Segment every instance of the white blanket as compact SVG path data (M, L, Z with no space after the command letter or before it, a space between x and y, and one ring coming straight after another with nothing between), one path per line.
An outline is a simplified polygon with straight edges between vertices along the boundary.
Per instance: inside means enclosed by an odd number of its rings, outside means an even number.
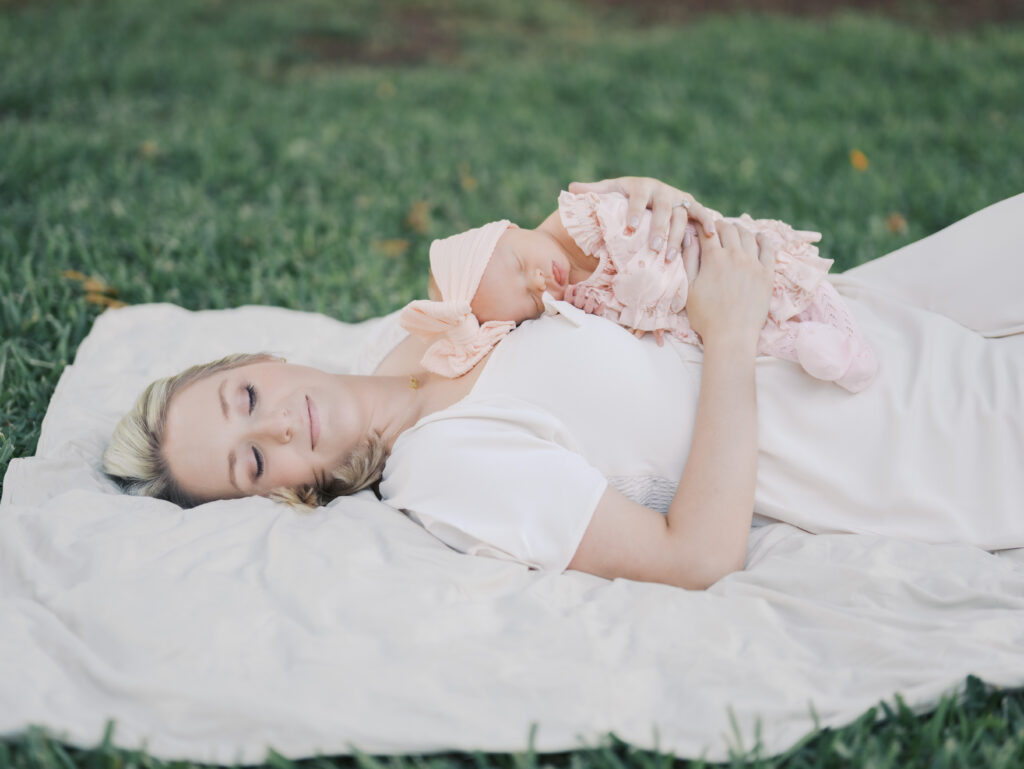
M759 727L764 750L781 752L819 724L841 725L898 692L916 710L927 710L972 673L998 685L1024 686L1024 561L1019 552L994 555L966 546L933 546L860 535L810 535L780 523L754 530L747 571L729 576L704 593L587 575L532 572L517 564L455 553L367 492L304 515L259 498L212 503L186 512L166 502L122 496L98 469L102 450L114 424L149 380L233 351L267 350L331 370L346 370L379 321L349 326L321 316L262 307L194 314L166 304L105 312L58 383L45 419L36 457L13 460L5 480L0 527L0 734L40 724L75 745L95 746L109 717L116 721L115 744L147 748L155 757L226 763L262 761L269 746L289 757L362 751L392 753L450 750L525 750L531 725L537 724L535 748L549 752L596 744L607 731L638 746L721 760L737 745L732 718L748 750Z

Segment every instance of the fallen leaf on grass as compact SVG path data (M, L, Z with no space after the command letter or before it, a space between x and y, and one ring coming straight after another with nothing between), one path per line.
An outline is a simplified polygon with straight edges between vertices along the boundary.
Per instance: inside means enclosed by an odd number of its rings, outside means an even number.
M112 295L117 295L118 291L97 278L89 277L82 282L82 289L88 293L102 293Z
M423 200L412 203L405 219L405 224L411 229L420 234L425 234L431 229L430 202Z
M107 307L112 309L116 309L127 306L125 302L121 301L102 293L94 292L87 292L85 296L86 303Z
M394 238L392 239L376 240L371 243L371 247L375 250L390 258L397 258L405 254L409 247L409 241L401 238Z
M865 171L869 165L869 161L865 154L860 149L854 149L850 151L850 163L857 171Z
M65 270L61 272L62 277L78 282L85 293L85 299L86 303L112 308L124 307L128 304L115 298L119 291L98 278L86 275L76 270Z
M907 232L908 228L908 223L905 217L901 214L897 212L891 212L886 220L886 225L889 231L896 234L903 234Z
M472 175L469 164L465 162L463 162L458 165L458 170L460 178L460 183L464 191L471 191L476 189L478 185L477 179Z

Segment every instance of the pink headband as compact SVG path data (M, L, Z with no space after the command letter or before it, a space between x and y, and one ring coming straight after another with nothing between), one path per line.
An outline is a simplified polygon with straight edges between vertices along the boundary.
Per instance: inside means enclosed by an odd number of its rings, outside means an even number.
M499 341L516 326L513 321L489 321L481 325L473 313L470 304L499 239L512 224L507 220L502 220L443 239L433 240L430 249L431 268L443 301L415 300L402 310L399 320L401 325L411 333L432 343L420 361L428 371L452 378L460 376L468 371Z

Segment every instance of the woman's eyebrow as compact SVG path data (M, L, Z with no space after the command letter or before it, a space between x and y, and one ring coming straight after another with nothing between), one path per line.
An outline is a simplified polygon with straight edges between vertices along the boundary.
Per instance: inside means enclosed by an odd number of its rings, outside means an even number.
M232 486L241 493L241 489L239 488L235 479L235 474L236 454L234 450L231 450L228 456L228 470L229 480Z
M221 381L221 383L218 389L218 393L221 409L226 422L228 419L228 406L224 394L224 390L226 383L226 379Z
M230 483L241 494L241 490L237 484L235 477L236 451L232 450L228 456L228 475ZM218 390L218 394L222 412L226 421L228 420L228 407L224 393L224 389L226 385L226 379L221 382Z

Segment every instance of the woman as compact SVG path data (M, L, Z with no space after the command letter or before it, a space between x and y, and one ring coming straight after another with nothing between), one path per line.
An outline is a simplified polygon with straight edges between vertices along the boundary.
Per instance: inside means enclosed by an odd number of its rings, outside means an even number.
M703 355L690 346L635 339L623 329L558 302L558 313L525 323L461 379L445 380L414 373L424 345L407 339L387 354L374 377L335 376L270 360L235 360L213 371L197 371L142 398L153 444L150 465L169 471L184 502L323 485L340 464L341 485L357 486L373 479L377 458L390 454L380 487L383 498L458 550L519 560L529 565L702 588L743 566L753 511L815 531L863 531L935 541L965 541L990 549L1024 545L1024 482L1014 470L1024 459L1024 349L1018 336L993 341L938 314L884 295L901 289L896 280L916 255L851 276L835 279L866 334L882 353L879 382L855 397L808 379L786 361L755 358L756 341L769 305L772 255L747 234L721 224L715 236L702 235L702 264L689 296L691 322L704 341ZM685 222L670 212L686 193L636 180L598 185L601 190L624 185L634 207L652 203L660 232L680 237ZM144 456L140 430L119 430L105 463L116 476L145 477L125 458ZM1020 273L1020 266L1000 259L1020 232L976 258ZM984 333L1007 333L1024 319L1009 315ZM1007 292L1008 277L989 269L991 286ZM1000 209L998 225L1010 229L1019 217ZM976 447L988 444L992 458L980 457Z

